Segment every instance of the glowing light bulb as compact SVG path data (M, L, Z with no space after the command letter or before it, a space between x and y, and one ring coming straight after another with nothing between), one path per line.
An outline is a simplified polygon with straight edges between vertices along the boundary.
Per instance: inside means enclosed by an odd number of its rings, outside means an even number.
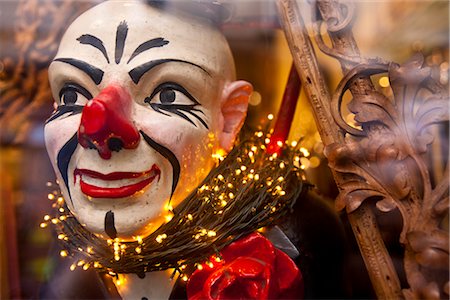
M68 255L67 251L65 250L61 250L60 252L60 256L63 257L67 257Z

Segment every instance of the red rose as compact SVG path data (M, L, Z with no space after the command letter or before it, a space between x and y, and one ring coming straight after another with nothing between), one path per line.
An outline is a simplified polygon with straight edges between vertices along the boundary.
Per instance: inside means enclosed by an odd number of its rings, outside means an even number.
M189 300L206 299L274 299L303 298L303 281L301 273L293 261L283 252L275 248L269 240L257 233L253 233L232 243L221 251L222 258L218 263L215 256L210 258L210 262L202 265L202 269L196 270L191 276L187 285L187 294Z

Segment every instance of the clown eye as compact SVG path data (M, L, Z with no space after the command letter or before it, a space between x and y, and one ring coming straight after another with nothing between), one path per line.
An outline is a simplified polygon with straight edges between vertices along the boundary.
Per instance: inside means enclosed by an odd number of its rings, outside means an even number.
M84 104L89 100L92 99L92 95L84 88L77 84L73 83L68 83L63 86L59 93L60 104L63 105L69 106Z
M173 103L175 101L176 95L174 90L170 89L165 89L161 91L159 95L159 99L161 103L165 104L169 103Z
M149 104L176 105L189 105L194 106L199 105L198 101L184 88L180 85L172 82L167 82L158 86L152 93L149 97L145 98L144 102Z
M208 129L208 125L207 124L201 115L204 115L203 111L198 108L200 104L187 90L177 83L167 82L162 84L155 88L155 89L149 97L145 98L144 102L149 104L155 111L167 116L171 115L167 113L171 113L180 117L197 127L195 120L198 120L204 127Z

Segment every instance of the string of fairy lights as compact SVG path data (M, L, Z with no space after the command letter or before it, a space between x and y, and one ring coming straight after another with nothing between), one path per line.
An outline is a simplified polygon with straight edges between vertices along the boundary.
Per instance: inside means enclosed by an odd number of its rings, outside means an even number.
M124 242L117 238L107 240L101 239L84 228L69 211L60 193L56 190L48 195L54 209L52 216L46 215L40 226L44 228L53 224L63 248L60 252L61 257L78 257L69 268L72 270L94 268L101 272L106 272L113 276L122 273L131 273L142 274L146 272L170 269L174 269L174 274L179 273L184 281L195 268L200 269L211 265L210 257L220 262L220 250L235 240L252 232L271 225L291 211L294 204L308 188L301 159L310 154L296 142L288 143L277 142L282 154L268 154L266 146L270 143L271 131L265 134L262 130L256 132L249 138L239 143L226 157L217 153L213 155L217 160L217 165L199 186L176 208L166 206L166 222L150 235L145 237L137 236L133 242Z

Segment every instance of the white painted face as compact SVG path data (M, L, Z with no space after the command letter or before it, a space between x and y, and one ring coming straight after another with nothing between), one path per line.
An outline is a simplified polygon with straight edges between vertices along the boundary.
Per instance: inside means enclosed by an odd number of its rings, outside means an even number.
M69 209L88 230L104 238L118 237L127 241L137 235L145 236L161 225L167 212L165 207L169 202L174 208L202 181L213 166L212 153L221 148L229 150L245 118L248 98L253 88L245 81L234 81L234 64L227 42L217 30L191 17L165 12L137 1L110 1L98 5L77 18L64 35L57 54L49 69L49 77L53 94L57 107L45 126L46 146Z

